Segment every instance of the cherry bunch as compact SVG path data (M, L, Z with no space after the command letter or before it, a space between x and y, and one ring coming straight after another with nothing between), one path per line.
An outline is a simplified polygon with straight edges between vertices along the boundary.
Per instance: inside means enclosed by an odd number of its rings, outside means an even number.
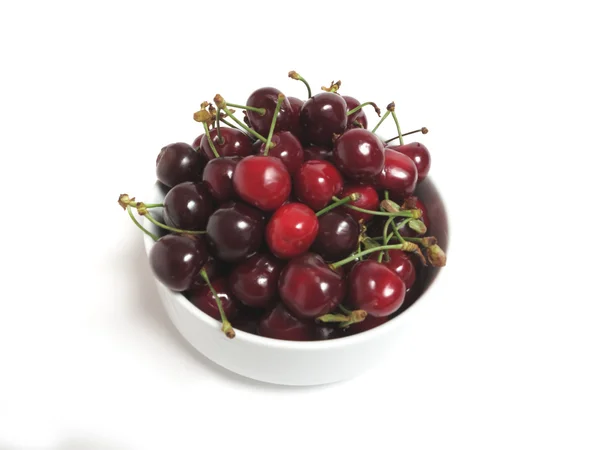
M308 100L287 96L271 86L252 91L245 104L233 104L217 94L211 103L205 101L193 116L205 131L190 144L178 142L162 147L156 161L156 177L167 191L162 204L147 204L122 193L118 201L138 227L156 241L149 253L150 267L158 280L173 291L182 292L193 305L222 323L222 331L232 339L235 328L270 338L305 341L338 338L378 326L406 309L420 294L427 267L445 265L446 258L435 237L426 235L430 225L426 206L414 194L416 187L429 173L431 161L429 150L420 142L404 143L403 137L417 132L428 133L426 128L402 134L392 101L383 116L374 102L363 103L339 93L341 82L336 82L314 95L305 79L292 70L288 76L307 85ZM398 135L385 141L375 132L390 114L396 123ZM143 227L135 218L134 209L162 230L158 236ZM365 107L372 107L381 120L369 132ZM235 115L237 108L243 111L242 120Z

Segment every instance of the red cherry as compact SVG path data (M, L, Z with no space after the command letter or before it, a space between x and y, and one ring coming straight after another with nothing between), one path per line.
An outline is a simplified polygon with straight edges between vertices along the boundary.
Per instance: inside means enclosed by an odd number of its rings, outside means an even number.
M315 325L307 322L304 322L295 317L280 303L276 307L271 310L260 322L258 326L258 334L261 336L276 339L296 341L309 341L314 339L314 331Z
M298 200L306 204L316 211L322 209L329 204L333 196L337 196L341 191L343 187L343 180L341 175L334 165L326 161L311 160L304 163L294 175L294 192Z
M352 129L347 131L336 140L333 151L333 160L342 173L352 180L358 181L370 179L380 173L384 167L384 147L381 141L376 135L369 131L364 129Z
M400 250L388 250L389 260L386 260L385 256L383 257L382 264L389 268L405 282L406 289L410 289L414 284L416 277L416 270L411 258L411 256ZM373 260L377 260L380 252L376 252L371 254L369 259Z
M310 146L304 147L304 161L315 160L330 160L332 156L332 151L324 147L318 146L308 145Z
M217 203L221 204L234 199L236 195L233 185L232 179L237 163L242 159L239 157L222 157L212 159L208 162L203 172L203 180L207 187L212 197Z
M202 177L202 171L206 163L206 159L203 154L195 151L189 144L178 142L167 145L162 148L156 160L156 174L157 178L161 183L170 188L180 183L188 181L200 181Z
M304 151L301 143L295 135L288 131L274 133L272 137L272 142L276 145L268 150L268 155L274 157L281 159L290 174L293 174L300 167L304 160ZM266 144L262 143L259 152L264 153Z
M347 122L347 108L346 103L341 95L330 92L322 92L313 96L304 103L300 113L300 121L302 128L303 135L307 142L313 144L331 147L333 142L334 134L342 134L346 128Z
M252 142L246 134L239 130L231 128L221 128L221 142L219 139L216 129L210 130L210 135L217 152L221 157L234 156L238 156L242 157L247 156L253 153ZM207 137L204 135L201 141L200 148L201 150L208 160L213 160L215 156L211 148Z
M255 90L249 97L245 105L257 108L262 108L266 110L265 114L261 115L260 113L251 110L246 111L247 117L251 127L259 134L266 137L269 133L271 124L278 100L278 96L283 93L277 89L270 87L266 87ZM291 121L293 115L291 106L289 101L286 97L282 103L276 120L275 131L285 130L289 130L292 124Z
M368 185L351 184L353 185L346 185L338 197L343 198L355 193L360 194L360 199L348 203L351 205L365 209L377 211L380 203L379 196L374 187ZM373 215L371 214L361 212L351 209L344 205L343 208L349 214L358 222L367 222L372 219Z
M304 101L298 98L294 97L287 97L291 107L290 114L291 114L290 121L290 126L289 130L300 140L302 136L302 131L300 123L300 113L301 109L304 104Z
M285 259L289 259L305 253L313 243L317 235L319 226L318 219L313 210L301 203L292 202L282 206L274 213L269 222L266 229L266 241L272 253L279 258Z
M284 266L284 262L269 254L257 254L236 266L231 272L228 279L232 292L238 300L250 307L257 308L266 308L272 304L278 293L277 283L281 270Z
M364 129L368 128L368 122L365 113L362 108L357 111L348 117L347 124L347 129L358 128L362 128L354 124L355 120L360 123ZM342 96L346 102L347 106L347 112L357 107L362 104L358 100L353 97L347 96Z
M234 188L239 197L254 206L264 211L273 211L282 205L290 195L291 189L291 177L282 161L278 158L270 156L253 155L244 158L237 165L232 178Z
M345 258L352 254L357 248L360 232L360 227L356 220L345 211L340 208L336 208L318 217L318 232L316 237L312 246L312 251L319 254L327 261L337 261Z
M289 261L281 274L278 286L281 299L288 309L297 317L307 319L314 319L335 309L345 296L346 288L342 274L330 268L321 256L313 253L306 253ZM399 280L396 275L392 274L395 278Z
M163 213L165 224L169 226L183 230L193 231L204 230L210 216L213 212L212 199L210 195L208 187L202 182L197 183L191 182L183 182L173 187L166 195L163 202L164 206Z
M375 181L378 188L382 189L389 190L391 195L395 196L404 197L412 194L416 187L418 176L416 167L414 163L408 156L390 149L385 149L385 160L383 170L376 176Z
M376 317L388 316L398 310L404 301L406 290L405 282L390 269L382 264L372 260L365 260L356 264L352 269L348 277L350 302L358 309L361 309Z
M189 301L202 311L213 318L220 321L221 317L212 293L207 285L192 288L186 296ZM211 283L221 301L225 314L230 320L236 316L238 311L238 307L234 297L231 293L226 278L220 278L215 280L211 280Z
M409 157L414 162L418 172L418 183L425 179L429 172L431 164L431 158L430 153L426 147L422 144L417 142L413 142L403 145L389 146L388 148L401 153Z

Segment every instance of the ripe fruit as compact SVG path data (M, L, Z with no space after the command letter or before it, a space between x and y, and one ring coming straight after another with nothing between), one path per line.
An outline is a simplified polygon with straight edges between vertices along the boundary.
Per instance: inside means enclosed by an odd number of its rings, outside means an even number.
M274 133L272 137L272 143L276 145L271 148L268 153L269 156L279 158L284 164L290 174L293 174L300 167L304 160L304 151L301 143L295 135L288 131L284 131L282 132ZM260 148L260 153L264 153L265 148L265 144L262 144Z
M220 320L220 314L212 293L207 285L203 285L194 288L187 293L187 299L199 309L216 320ZM211 283L221 301L225 314L230 319L235 318L238 312L238 306L225 278L216 278Z
M336 261L344 258L356 251L360 232L360 228L358 224L350 214L340 208L337 208L322 215L318 219L318 232L315 240L312 246L312 251L321 255L325 261Z
M285 263L269 254L257 254L235 266L229 275L228 282L232 292L237 299L249 307L258 308L268 308L276 299L278 290L277 286L280 273Z
M310 144L321 145L332 148L334 135L341 134L345 131L347 123L347 106L345 100L340 95L330 92L323 92L315 95L306 101L302 107L300 114L300 122L304 139Z
M368 180L380 173L384 167L384 148L380 139L374 134L367 130L361 129L352 129L347 131L336 140L333 152L333 161L343 174L349 178L356 181Z
M350 301L355 308L364 310L370 315L377 317L381 317L388 316L398 310L404 300L406 289L405 283L391 270L382 264L372 260L365 260L355 264L348 277L348 288Z
M213 213L212 201L207 187L204 183L184 182L173 187L166 195L164 199L164 209L163 211L165 223L170 226L179 229L195 231L205 229L209 216Z
M208 259L208 255L203 239L193 237L178 235L165 235L156 241L150 250L149 255L150 266L154 274L160 282L169 288L175 291L185 291L190 287L201 269Z
M320 161L312 160L304 163L294 175L294 193L299 201L304 203L316 211L324 208L331 201L332 197L338 195L341 191L343 187L343 180L341 175L334 165L326 161Z
M319 227L319 223L313 210L301 203L294 202L285 204L274 213L269 222L266 229L266 241L272 253L279 258L285 259L289 259L302 254L306 252L313 243L317 234Z
M424 145L417 142L413 142L408 144L393 146L389 146L388 148L403 154L409 157L414 162L418 172L418 183L425 179L429 172L431 164L431 157L429 151Z
M385 149L385 160L383 169L375 178L375 183L379 189L389 190L391 195L401 197L412 195L416 187L418 176L416 167L414 163L408 156L390 149Z
M242 157L247 156L253 153L252 142L246 134L236 129L221 127L221 141L215 128L209 132L214 145L218 153L221 157L229 157L238 156ZM207 137L203 135L200 145L200 149L208 160L213 160L215 156L212 150Z
M157 158L156 165L156 175L158 180L170 188L180 183L188 181L200 181L205 163L205 159L190 146L189 144L178 142L166 146L162 148Z
M247 115L248 120L252 128L265 137L269 131L279 96L282 92L277 89L270 87L264 87L254 91L247 100L246 105L256 108L262 108L266 111L263 115L257 112L248 110ZM289 100L285 99L281 107L277 117L277 121L275 127L275 131L288 131L292 125L293 113Z
M298 341L309 341L313 339L315 325L308 322L302 321L295 317L279 302L259 323L258 328L258 335L275 339Z
M233 185L233 174L238 163L242 159L239 157L223 157L211 159L204 169L202 178L210 193L212 198L219 204L235 199L236 195Z

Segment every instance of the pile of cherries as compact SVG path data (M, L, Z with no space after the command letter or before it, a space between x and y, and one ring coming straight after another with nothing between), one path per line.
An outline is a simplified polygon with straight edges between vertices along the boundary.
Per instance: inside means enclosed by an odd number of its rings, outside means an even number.
M426 206L414 195L415 188L429 173L431 158L426 146L416 142L405 144L392 102L383 116L375 104L339 94L340 81L314 95L305 79L292 70L288 76L304 83L308 90L308 100L288 97L272 86L253 91L244 105L230 103L217 94L212 103L204 102L193 117L205 130L190 144L179 142L162 147L156 161L156 175L166 193L162 204L146 204L121 193L118 201L138 227L155 240L149 255L151 269L159 281L172 290L180 292L198 309L222 322L222 331L231 339L237 329L271 338L304 341L338 338L374 328L405 310L420 295L427 268L445 265L445 255L434 236L426 236L429 223ZM389 114L395 120L399 135L386 141L374 133ZM134 217L133 210L146 217L162 231L158 236L146 229ZM372 106L381 120L369 132L365 107ZM239 108L244 113L241 121L234 113ZM428 131L424 128L406 134ZM398 138L399 145L390 144Z

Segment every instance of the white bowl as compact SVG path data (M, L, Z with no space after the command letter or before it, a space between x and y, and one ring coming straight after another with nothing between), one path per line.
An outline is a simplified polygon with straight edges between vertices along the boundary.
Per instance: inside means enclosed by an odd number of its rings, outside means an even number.
M236 337L230 340L220 330L220 323L194 306L181 294L170 290L155 278L159 295L170 319L185 339L197 350L220 366L243 376L268 383L303 386L325 384L353 378L371 368L384 358L398 345L402 345L402 329L413 316L412 311L416 305L437 294L435 281L440 269L431 269L423 293L413 305L391 320L371 330L342 338L323 341L303 342L278 340L258 336L236 329ZM447 252L449 240L449 225L444 203L431 179L427 178L418 187L416 193L426 205L431 224L428 234L436 236L441 247ZM156 183L146 199L154 204L162 202L165 192L160 184ZM149 252L155 241L144 234L146 252ZM143 226L154 232L159 230L145 218Z

